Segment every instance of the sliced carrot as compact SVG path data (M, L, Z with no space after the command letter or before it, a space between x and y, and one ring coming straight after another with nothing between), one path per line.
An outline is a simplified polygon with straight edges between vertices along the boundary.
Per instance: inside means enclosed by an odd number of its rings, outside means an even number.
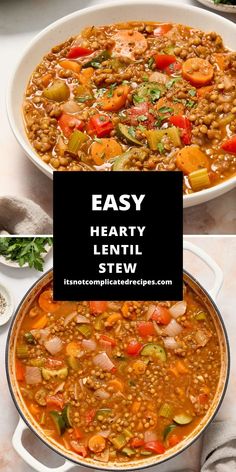
M75 341L71 341L71 342L67 344L66 349L66 353L68 356L77 357L81 350L80 348L80 344Z
M90 311L93 315L102 313L106 311L107 309L107 302L105 301L89 301Z
M183 64L182 69L182 73L183 77L193 85L201 87L210 83L212 79L214 74L214 70L212 65L207 60L195 57L196 58L191 58L186 60Z
M90 79L91 79L94 73L94 69L90 67L90 68L83 69L80 73L78 79L79 77L79 82L83 85L88 85L90 83Z
M177 153L176 162L177 167L185 173L183 174L190 174L190 173L202 168L206 168L209 169L210 165L209 160L206 154L200 150L198 146L194 145L190 146L186 146Z
M198 97L203 98L209 93L213 90L213 86L209 85L211 86L205 86L198 89L197 92Z
M115 392L123 392L124 390L124 385L122 381L120 379L116 378L117 379L110 380L108 383L109 386L112 387Z
M93 160L96 165L101 165L106 161L121 154L122 154L122 148L120 144L113 138L100 138L99 141L96 141L92 143L90 150L91 156Z
M30 412L34 415L36 415L40 413L40 407L36 405L33 403L32 402L29 406L29 408Z
M174 366L170 366L168 370L177 377L179 377L179 373L176 367Z
M106 442L104 437L97 434L91 437L88 442L88 446L91 451L97 453L101 452L104 450L106 446Z
M22 363L18 360L17 359L15 363L16 373L16 379L19 381L24 381L25 377L25 369Z
M130 88L128 85L119 85L118 87L114 89L112 96L110 96L110 92L108 91L99 102L102 110L107 111L117 111L119 110L125 105Z
M120 30L111 38L115 41L115 45L112 52L116 55L129 57L131 59L135 59L135 54L143 54L146 50L148 46L147 40L143 34L137 31L128 29L126 30Z
M33 323L32 328L35 329L44 329L46 326L48 322L48 318L46 314L42 316L37 320Z
M137 401L134 401L131 407L131 412L135 414L139 412L137 411L139 411L141 406L141 402Z
M78 62L69 60L64 60L59 62L60 67L70 70L76 73L77 74L79 74L81 70L81 66Z
M131 447L136 448L144 446L145 442L144 439L137 438L133 438L130 443Z
M60 303L53 300L53 295L52 290L49 289L41 293L38 300L38 303L41 309L46 312L52 313L56 311L60 306Z
M51 81L53 77L51 73L49 73L45 74L43 77L42 75L41 81L43 86L46 87L48 86Z
M118 313L112 313L106 320L106 326L111 327L117 323L122 317L120 313L116 312Z
M170 114L175 115L183 115L184 113L184 105L181 103L174 103L173 101L169 100L165 97L161 97L163 98L160 98L155 106L155 109L158 111L165 107L166 108L170 109L171 111L163 113L163 115L165 115L169 116Z

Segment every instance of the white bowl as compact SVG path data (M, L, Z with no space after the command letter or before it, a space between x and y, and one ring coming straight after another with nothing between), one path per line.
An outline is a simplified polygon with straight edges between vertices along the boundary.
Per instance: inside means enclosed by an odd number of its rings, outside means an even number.
M0 326L1 326L8 322L8 321L12 315L14 310L14 303L13 298L11 294L7 288L1 284L0 285L0 293L6 300L6 308L3 314L0 315Z
M30 76L45 54L54 46L63 42L69 37L78 34L82 28L91 25L100 25L131 20L146 20L181 23L207 31L214 30L222 36L225 44L229 48L234 49L235 43L236 25L222 17L210 12L193 6L170 3L166 4L165 0L125 0L107 5L99 5L78 11L60 19L50 25L35 37L23 54L15 70L9 85L7 97L7 107L10 124L17 140L27 155L37 167L49 177L53 177L53 171L47 164L43 162L31 146L25 132L22 114L22 105L24 93ZM236 175L216 186L184 197L184 207L190 207L212 199L227 192L236 186Z
M28 263L24 263L21 267L17 261L14 261L10 259L7 259L4 255L0 255L0 264L4 265L5 266L14 268L19 269L29 268L29 264ZM46 252L42 253L42 258L45 259L53 247L48 244L46 244L45 249Z
M215 4L213 0L198 0L200 3L217 11L220 11L226 13L235 13L236 15L236 5L222 4Z

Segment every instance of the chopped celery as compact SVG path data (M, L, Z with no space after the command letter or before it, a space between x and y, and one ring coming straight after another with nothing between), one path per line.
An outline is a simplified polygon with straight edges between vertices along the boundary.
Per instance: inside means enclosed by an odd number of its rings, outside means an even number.
M159 416L166 418L171 418L173 413L173 409L172 409L171 405L167 404L169 403L164 403L160 408L159 412Z
M206 320L207 316L208 315L204 312L200 312L195 315L195 319L199 321Z
M89 338L91 335L91 327L87 324L82 324L78 326L77 329L85 338Z
M124 447L126 448L123 448L121 452L129 457L130 457L136 454L136 451L135 450L128 447Z
M99 68L100 64L105 61L109 59L111 56L110 52L106 50L104 50L97 56L93 58L84 64L82 65L84 66L81 67L86 68L90 67Z
M70 95L70 90L68 86L64 81L60 80L55 80L52 84L43 91L43 95L50 100L56 101L58 102L62 102L68 99Z
M158 145L162 140L164 136L170 137L169 138L175 147L177 147L181 145L181 143L179 131L177 127L173 126L171 127L166 129L160 130L150 130L146 131L146 135L149 147L152 150L158 150Z
M152 455L152 452L150 451L145 450L141 450L140 453L141 455L146 456Z
M50 380L54 378L56 379L58 378L62 380L64 380L68 375L68 368L66 367L64 367L60 369L54 369L42 368L42 375L45 381L46 380Z
M176 427L176 425L175 424L171 424L167 426L166 427L164 430L163 434L163 438L165 441L167 437Z
M66 427L68 428L72 427L73 424L72 420L71 405L69 404L67 404L64 408L62 412L62 417L64 421Z
M31 332L28 332L24 334L24 338L27 343L29 344L36 345L37 343L36 339L34 337Z
M189 179L191 186L194 191L198 191L204 188L209 187L210 183L210 179L209 176L208 171L206 168L202 168L192 172L189 175Z
M56 428L57 433L61 436L61 435L65 432L66 428L65 422L61 414L56 411L52 411L51 410L50 415L53 421Z
M30 359L29 362L30 365L36 367L43 367L45 362L45 359L43 358L32 358L34 359Z
M78 152L83 143L87 141L89 139L87 135L78 130L75 130L71 135L68 144L68 149L67 147L68 152L69 152L74 155L77 155Z
M128 441L129 440L134 437L133 436L133 435L128 429L124 429L123 432L123 433Z
M70 368L74 370L78 370L80 367L80 363L78 359L76 357L72 356L68 356L67 358L67 362Z
M126 446L127 440L124 434L121 434L115 437L110 439L110 440L116 449L121 449Z
M17 357L22 359L27 358L28 358L29 353L28 348L28 346L23 344L24 345L18 345L16 349L16 353Z
M174 416L173 420L176 421L174 422L180 425L185 425L191 423L193 419L190 415L184 413Z

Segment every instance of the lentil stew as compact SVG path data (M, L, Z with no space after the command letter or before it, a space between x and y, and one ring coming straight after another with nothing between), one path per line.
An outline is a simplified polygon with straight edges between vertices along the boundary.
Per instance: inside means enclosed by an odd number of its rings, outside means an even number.
M160 456L188 437L198 426L211 407L217 391L221 367L221 356L218 335L209 311L188 284L184 284L183 302L97 302L53 302L52 297L52 286L49 282L32 302L21 321L16 341L15 371L18 385L25 405L46 435L80 457L102 462L132 462L150 456Z
M189 194L218 184L236 174L236 54L225 47L221 37L215 32L208 33L183 25L171 23L130 22L120 24L86 28L78 35L53 48L43 59L31 76L26 92L23 108L27 136L41 159L55 170L76 170L80 171L101 170L131 170L155 171L182 170L184 175L183 194Z

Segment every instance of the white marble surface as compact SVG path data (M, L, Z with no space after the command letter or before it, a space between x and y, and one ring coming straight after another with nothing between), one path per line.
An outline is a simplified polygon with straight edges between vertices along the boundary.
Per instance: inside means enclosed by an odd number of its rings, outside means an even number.
M31 38L40 30L53 21L80 8L107 1L105 0L0 0L0 54L1 58L0 93L1 124L0 129L0 195L9 194L27 197L39 204L50 214L52 214L52 182L37 169L27 158L14 138L7 120L5 109L5 99L7 84L11 73L19 57ZM187 209L184 213L184 233L189 234L213 233L214 234L236 234L236 189L228 194L223 196L212 202L191 209ZM196 0L181 0L181 2L203 7ZM235 21L236 15L223 15Z
M235 267L236 253L236 237L190 237L185 238L198 245L212 256L222 269L225 277L223 286L217 300L218 306L223 316L229 334L232 359L236 359L236 344L235 289L236 271ZM11 441L18 419L18 415L11 399L5 375L4 358L5 343L9 324L4 327L0 327L0 412L0 472L33 472L33 469L25 464L13 449ZM40 275L33 270L25 269L21 270L4 267L0 265L0 283L4 284L11 290L17 305L25 292ZM152 469L156 472L171 472L182 471L185 467L189 467L195 472L199 472L199 466L201 446L200 440L186 451L173 460ZM232 363L230 382L225 399L218 414L218 418L230 421L236 418L236 364ZM206 289L210 290L213 284L212 274L197 257L188 253L184 254L184 267L201 282ZM29 431L25 440L25 444L28 449L50 467L58 465L61 461L58 456L47 448ZM45 271L52 266L52 256L49 255L45 267ZM79 466L72 470L79 471Z

